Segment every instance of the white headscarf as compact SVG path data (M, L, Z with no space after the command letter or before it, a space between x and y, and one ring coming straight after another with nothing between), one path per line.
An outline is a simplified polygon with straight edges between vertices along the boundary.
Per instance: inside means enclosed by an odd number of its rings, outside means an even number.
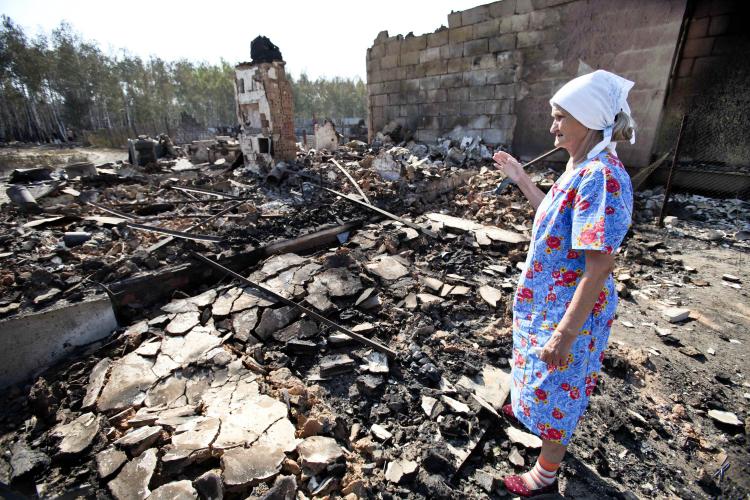
M613 73L602 70L597 70L592 73L580 76L567 83L555 93L550 100L550 104L561 107L587 128L603 131L603 140L592 148L587 155L587 159L591 159L606 148L614 151L615 143L611 141L615 117L621 110L629 114L630 110L627 100L627 96L634 83ZM635 141L634 134L630 141L632 145Z

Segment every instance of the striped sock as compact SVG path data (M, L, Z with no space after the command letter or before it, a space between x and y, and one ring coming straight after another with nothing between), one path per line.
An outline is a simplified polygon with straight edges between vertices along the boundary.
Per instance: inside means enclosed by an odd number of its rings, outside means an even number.
M530 490L534 490L542 488L551 484L555 481L556 473L560 466L560 463L552 463L547 460L540 454L534 467L528 472L522 475L522 479L526 482L527 486Z

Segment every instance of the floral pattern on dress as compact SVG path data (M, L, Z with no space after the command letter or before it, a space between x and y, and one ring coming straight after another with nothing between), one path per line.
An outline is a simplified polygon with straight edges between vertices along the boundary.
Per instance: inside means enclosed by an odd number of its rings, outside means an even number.
M608 277L588 319L574 343L565 365L550 369L538 356L536 350L546 344L568 307L585 268L585 250L595 250L611 254L617 250L630 227L632 215L632 189L630 179L623 165L613 152L604 151L582 165L562 175L543 199L536 213L526 265L516 291L514 307L511 399L515 416L532 432L544 439L568 444L598 382L600 368L617 305L617 296L612 275Z

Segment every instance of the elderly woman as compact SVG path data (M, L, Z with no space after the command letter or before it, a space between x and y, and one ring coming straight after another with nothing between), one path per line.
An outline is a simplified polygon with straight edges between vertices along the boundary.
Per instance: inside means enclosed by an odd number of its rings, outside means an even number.
M612 275L615 254L631 224L632 190L629 176L615 153L615 141L634 140L634 127L626 100L633 83L609 72L599 70L570 81L551 98L552 124L550 131L554 136L555 145L566 149L570 156L565 171L546 195L530 180L516 159L503 151L493 156L497 167L515 181L536 211L529 251L514 301L511 403L502 410L542 438L542 451L534 467L524 475L505 477L505 487L515 495L529 497L557 491L556 473L578 422L598 381L601 362L617 307L617 296Z

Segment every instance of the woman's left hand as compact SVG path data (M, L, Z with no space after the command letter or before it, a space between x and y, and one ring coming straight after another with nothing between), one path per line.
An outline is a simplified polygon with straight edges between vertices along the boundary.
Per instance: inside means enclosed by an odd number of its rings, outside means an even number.
M567 364L570 351L575 340L575 337L566 335L561 332L556 330L544 346L539 356L541 360L551 367L558 367Z

